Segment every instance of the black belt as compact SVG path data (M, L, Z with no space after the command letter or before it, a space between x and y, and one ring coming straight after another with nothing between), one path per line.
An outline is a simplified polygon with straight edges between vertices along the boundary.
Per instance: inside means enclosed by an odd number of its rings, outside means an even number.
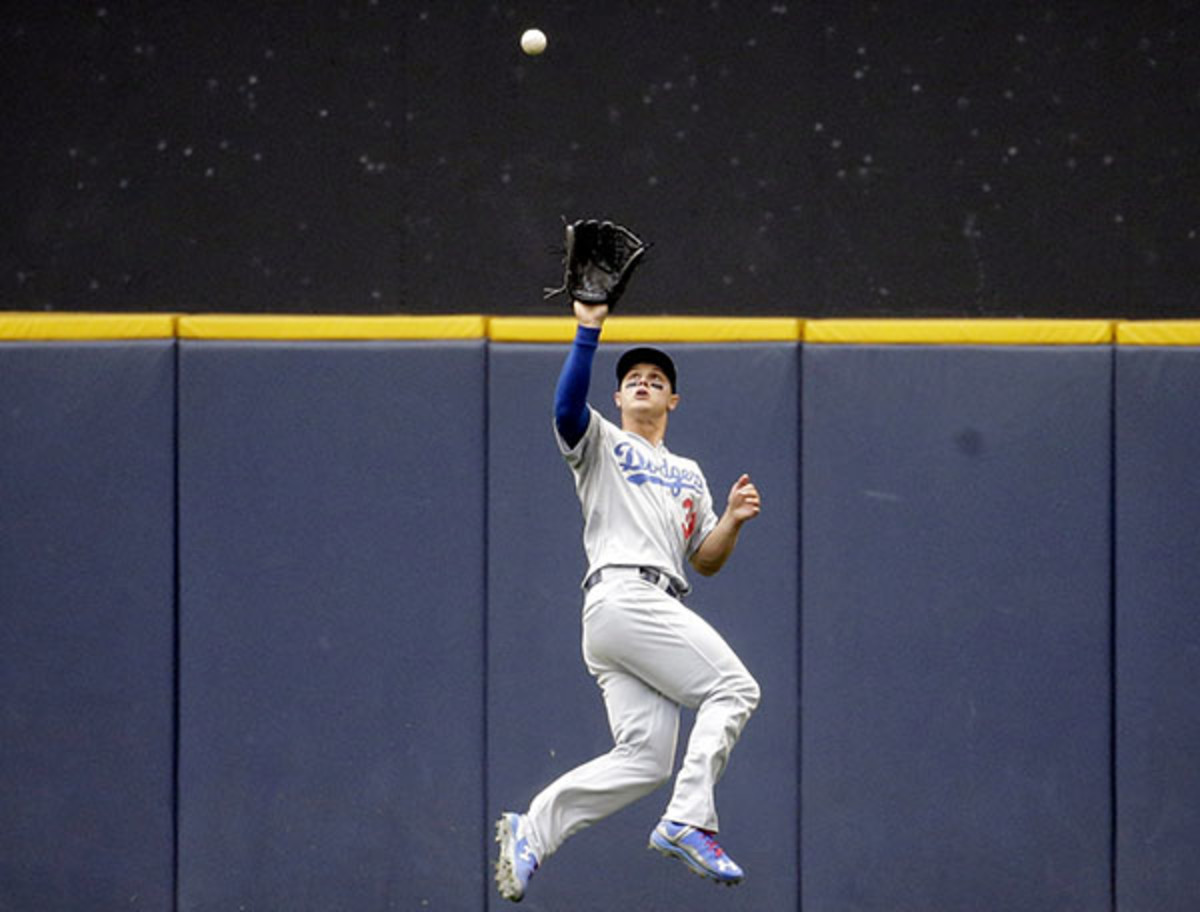
M595 571L586 578L583 583L583 588L586 592L603 580L617 578L621 576L634 576L654 585L675 599L682 599L684 593L670 576L654 568L648 567L622 566L610 566Z

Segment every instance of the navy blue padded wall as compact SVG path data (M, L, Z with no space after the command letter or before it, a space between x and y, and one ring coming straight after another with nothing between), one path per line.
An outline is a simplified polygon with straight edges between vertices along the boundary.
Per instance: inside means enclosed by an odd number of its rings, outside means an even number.
M1117 631L1117 795L1118 799L1117 890L1119 912L1190 912L1200 907L1200 486L1197 482L1200 443L1200 349L1120 347L1117 352Z
M171 910L173 874L172 810L174 637L174 347L171 341L0 343L0 910Z
M804 352L803 445L802 907L811 910L1055 910L1108 908L1110 885L1110 551L1111 349L1101 348L808 346Z
M484 581L484 342L233 342L183 341L180 358L181 713L179 910L479 908L485 886L482 800Z
M789 909L796 908L797 582L798 344L667 345L677 362L682 403L671 419L666 443L673 451L699 460L721 510L730 486L742 470L751 473L764 495L764 514L746 527L736 553L717 577L694 576L689 605L711 621L737 651L763 687L762 706L745 731L718 791L723 843L747 870L747 882L733 892L718 889L646 849L647 836L669 800L669 788L661 789L595 827L576 833L539 871L522 906L531 910L609 911L615 908ZM569 469L560 457L552 433L553 393L566 345L493 345L489 362L488 801L490 811L525 810L536 791L558 775L612 747L603 702L580 657L581 579L585 568L580 511ZM625 346L605 344L596 356L590 401L613 421L614 362ZM686 713L679 743L682 751L691 717ZM508 907L492 892L490 908Z

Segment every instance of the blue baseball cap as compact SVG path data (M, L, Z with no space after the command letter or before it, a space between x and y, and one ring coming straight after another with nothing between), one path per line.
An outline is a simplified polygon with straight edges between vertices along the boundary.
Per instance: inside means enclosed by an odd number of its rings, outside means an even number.
M617 364L616 371L617 383L619 387L625 376L634 365L642 363L652 364L658 367L663 371L670 383L672 392L677 392L675 365L669 355L658 349L647 347L638 347L629 350L622 354Z

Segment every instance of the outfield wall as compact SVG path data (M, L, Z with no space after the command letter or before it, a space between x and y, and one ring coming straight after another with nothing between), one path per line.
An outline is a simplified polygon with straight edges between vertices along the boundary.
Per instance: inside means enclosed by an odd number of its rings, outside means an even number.
M579 658L581 550L577 501L550 432L553 385L572 330L570 320L0 315L0 909L502 909L490 885L490 820L609 744L602 703ZM524 907L860 910L1193 910L1200 900L1199 706L1200 499L1190 470L1199 456L1200 332L1195 324L1114 324L1102 321L830 321L613 318L597 358L591 402L606 410L616 355L627 342L661 342L677 357L683 403L671 420L671 449L699 458L716 493L748 470L766 503L721 575L698 581L690 603L724 633L761 683L764 696L720 788L723 839L750 875L737 891L717 891L644 850L646 834L668 798L665 789L574 838L539 872Z
M132 342L0 343L0 910L169 909L173 899L175 658L175 345L167 339Z

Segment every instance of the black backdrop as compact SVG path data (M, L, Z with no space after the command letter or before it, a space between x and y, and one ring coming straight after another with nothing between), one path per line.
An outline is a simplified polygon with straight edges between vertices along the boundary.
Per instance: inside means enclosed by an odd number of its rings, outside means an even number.
M629 312L826 315L927 315L1200 316L1200 7L1195 0L1057 2L847 2L843 0L600 2L402 2L398 0L49 3L15 0L0 25L5 203L0 218L0 309L103 310L556 313L563 303L541 301L541 287L557 283L561 217L606 216L625 221L656 244L628 299ZM550 49L538 59L520 53L519 34L533 24L548 32Z

